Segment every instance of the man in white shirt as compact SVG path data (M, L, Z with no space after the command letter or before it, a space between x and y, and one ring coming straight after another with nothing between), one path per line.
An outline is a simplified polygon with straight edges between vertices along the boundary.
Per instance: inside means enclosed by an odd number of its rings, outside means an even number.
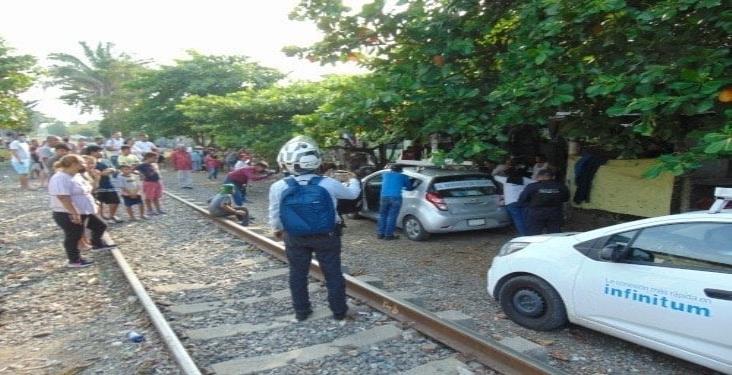
M28 179L28 174L30 170L31 160L30 147L27 141L25 134L20 133L15 140L8 145L12 155L11 162L14 169L19 176L21 189L26 190L30 190Z
M156 146L153 142L149 141L148 135L144 133L139 135L138 140L134 142L132 148L134 154L141 158L148 152L158 152L158 148Z
M115 168L119 168L118 159L121 148L124 144L124 140L121 132L118 131L113 133L111 138L107 140L105 144L105 148L110 159Z
M320 150L315 142L306 137L297 137L286 143L277 159L293 175L274 183L270 188L269 197L269 214L270 224L277 238L283 238L290 267L289 282L295 316L298 321L306 320L312 313L307 284L311 257L315 256L325 277L329 306L335 320L342 320L347 317L348 307L346 303L345 282L341 268L341 223L336 211L337 199L356 199L360 193L360 185L352 174L348 187L329 177L322 177L315 174L321 163ZM323 194L327 193L331 199L321 199L305 201L301 204L291 205L302 190L297 187L308 184L308 195L313 189ZM322 212L332 212L332 220L323 218ZM293 215L293 210L306 205L306 210Z

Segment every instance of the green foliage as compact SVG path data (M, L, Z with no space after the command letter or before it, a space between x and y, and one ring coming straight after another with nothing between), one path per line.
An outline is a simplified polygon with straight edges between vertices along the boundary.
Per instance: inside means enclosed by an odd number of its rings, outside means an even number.
M226 147L245 147L264 157L273 160L282 144L292 136L297 130L292 120L293 116L314 112L322 102L325 92L322 84L303 82L282 86L274 86L257 90L245 90L223 95L193 96L187 97L177 107L193 124L192 131L216 135L216 144Z
M676 154L666 156L660 169L679 173L698 166L701 159L725 156L729 146L724 129L729 117L722 114L725 105L714 100L721 89L732 84L729 36L732 26L732 11L720 1L696 0L664 0L655 2L538 0L520 2L428 1L403 1L387 7L383 0L372 1L358 10L350 10L337 0L302 1L291 15L292 19L313 20L326 36L311 46L285 48L286 53L326 64L341 61L355 61L372 70L373 92L359 92L360 100L335 102L319 109L316 115L299 119L305 125L329 123L328 132L351 121L364 121L366 131L379 128L370 121L384 125L383 135L425 136L431 133L445 133L458 142L448 155L456 159L498 155L512 128L522 125L545 126L558 111L570 114L561 127L562 135L600 144L626 158L640 155L652 144L673 144ZM688 141L696 141L699 147L687 148Z
M56 86L66 92L60 98L65 103L79 107L81 113L90 113L97 109L104 117L99 126L99 131L107 136L123 127L127 112L132 107L139 95L136 91L127 88L126 84L137 78L148 69L144 66L147 62L134 60L128 55L124 53L113 53L113 43L98 43L96 48L92 48L85 42L79 42L83 52L82 58L67 53L54 53L48 56L54 63L49 69L50 80L47 85Z
M46 126L46 131L49 135L53 135L61 137L71 135L67 126L63 121L55 120L54 122Z
M106 115L119 110L124 110L129 104L131 93L123 91L123 85L136 77L145 70L143 62L134 60L128 55L123 53L115 54L112 50L114 46L112 43L98 43L96 48L92 48L84 41L79 42L84 54L83 58L64 53L54 53L49 55L49 59L54 61L48 72L52 79L46 84L58 87L66 92L60 99L70 105L79 106L81 113L90 113L94 110L98 110Z
M189 50L189 59L177 60L175 64L146 72L133 82L129 83L128 88L138 92L138 100L129 112L125 114L123 120L127 129L144 130L156 136L169 136L180 135L191 136L200 142L203 128L198 128L177 106L190 97L220 96L239 91L257 90L271 86L284 76L274 69L263 67L243 56L222 56L204 55Z
M27 127L28 114L25 104L19 99L18 95L28 89L33 83L36 77L37 73L35 69L35 58L28 55L13 55L13 49L6 45L4 40L0 37L0 128L11 129L23 129Z

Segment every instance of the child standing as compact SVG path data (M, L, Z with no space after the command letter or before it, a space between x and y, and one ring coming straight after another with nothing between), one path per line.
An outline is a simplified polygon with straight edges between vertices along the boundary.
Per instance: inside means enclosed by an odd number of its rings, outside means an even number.
M221 160L219 160L217 154L209 153L204 160L205 165L208 172L208 179L213 180L217 179L219 169L223 164Z
M138 165L136 169L143 177L143 185L144 202L148 212L151 214L162 214L166 213L160 208L160 198L162 197L163 187L160 178L159 170L157 164L158 154L154 152L149 152L144 154L142 163Z
M120 165L121 177L120 185L122 197L130 220L137 220L133 212L133 206L139 206L140 218L145 219L149 219L145 214L145 210L140 193L140 180L138 176L132 173L133 170L131 166L126 164Z

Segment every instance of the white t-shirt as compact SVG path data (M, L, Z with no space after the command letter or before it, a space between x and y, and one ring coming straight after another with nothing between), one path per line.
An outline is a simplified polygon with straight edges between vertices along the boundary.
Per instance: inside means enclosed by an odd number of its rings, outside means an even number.
M523 185L519 185L507 182L508 178L504 176L494 176L495 180L503 184L504 200L506 205L517 202L520 195L527 185L535 182L534 180L524 177L523 180Z
M237 161L234 167L234 170L238 170L248 166L250 165L250 160L241 160Z
M91 193L93 187L78 173L72 176L64 172L57 172L51 178L49 182L48 189L50 196L50 206L53 212L68 212L57 196L62 195L70 196L72 204L79 215L87 215L96 214L96 206L94 198Z
M140 190L140 179L138 175L130 173L127 177L119 173L119 178L120 182L119 187L124 190L122 191L122 195L138 195Z
M111 155L115 155L113 156L119 155L121 147L122 146L124 145L124 139L120 138L116 139L114 138L110 138L105 144L105 148L112 148L112 150L107 150L108 154Z
M134 143L132 147L133 151L134 152L140 156L144 156L145 153L152 152L154 148L156 148L155 144L153 142L149 141L139 141L139 140L135 142Z
M537 163L533 166L532 175L532 179L534 179L534 181L537 177L539 172L548 168L549 166L548 162L544 162L546 163Z
M12 161L19 162L24 162L30 160L30 150L28 142L22 142L18 140L13 140L9 145L9 149L17 152L19 158L16 157L14 152L12 156Z

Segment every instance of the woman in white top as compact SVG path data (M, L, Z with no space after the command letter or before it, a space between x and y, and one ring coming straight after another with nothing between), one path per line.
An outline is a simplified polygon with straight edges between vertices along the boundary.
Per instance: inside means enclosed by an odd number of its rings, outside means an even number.
M504 171L507 176L494 176L495 180L503 184L504 200L506 205L506 209L514 224L519 235L523 236L528 234L527 228L524 220L523 209L518 202L518 198L527 185L535 182L534 180L524 177L523 170L514 167L510 167Z
M51 197L50 205L53 212L53 219L64 232L65 237L63 243L69 262L67 267L78 268L90 266L92 262L81 257L77 246L84 232L84 222L90 231L93 250L106 250L111 248L115 245L107 245L102 239L107 227L105 223L96 215L97 211L95 200L92 194L92 185L82 177L81 172L85 172L85 164L83 158L77 155L70 154L61 158L54 166L57 171L49 181L48 191Z

